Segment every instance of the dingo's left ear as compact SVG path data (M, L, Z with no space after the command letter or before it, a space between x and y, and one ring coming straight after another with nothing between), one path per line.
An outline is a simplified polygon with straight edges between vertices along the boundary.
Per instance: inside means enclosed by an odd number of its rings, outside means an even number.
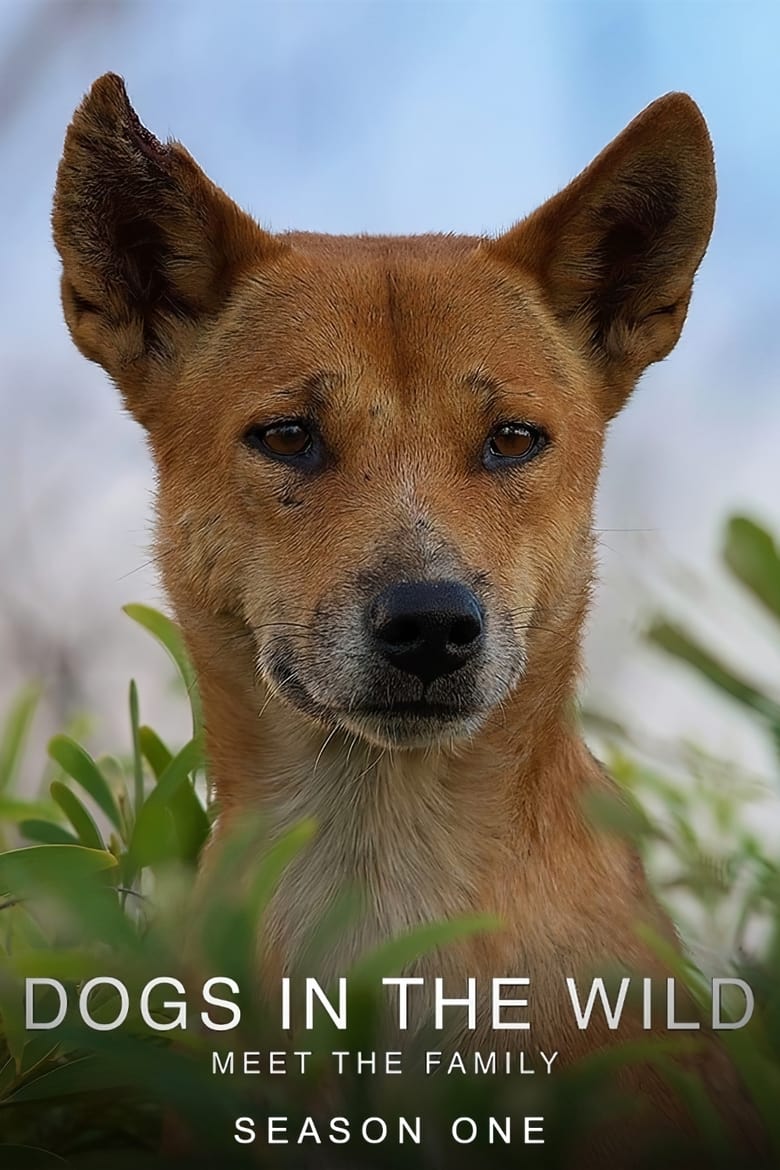
M207 178L187 151L177 142L160 143L141 123L130 105L122 79L109 73L95 82L69 127L58 172L53 213L54 239L63 263L62 294L66 319L75 343L87 357L100 363L118 384L134 416L148 426L166 381L170 380L193 332L224 306L237 280L248 268L285 250L286 246L268 234Z
M712 146L704 119L695 103L686 94L672 93L649 105L571 184L506 233L486 245L487 251L532 275L553 313L567 326L601 370L607 397L605 410L609 418L619 410L644 367L666 356L679 338L689 304L694 276L708 243L713 225L716 189Z

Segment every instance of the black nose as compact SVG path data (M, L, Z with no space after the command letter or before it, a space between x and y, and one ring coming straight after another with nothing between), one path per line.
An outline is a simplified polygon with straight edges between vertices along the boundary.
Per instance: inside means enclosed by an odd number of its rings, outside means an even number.
M371 631L378 648L388 662L400 669L416 676L426 683L459 669L479 650L483 639L483 613L476 597L465 585L452 581L430 581L426 582L405 582L392 585L381 593L372 604L369 617Z

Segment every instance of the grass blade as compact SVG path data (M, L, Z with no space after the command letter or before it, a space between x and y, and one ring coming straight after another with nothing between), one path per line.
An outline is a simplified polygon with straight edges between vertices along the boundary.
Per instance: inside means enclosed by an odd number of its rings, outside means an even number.
M145 796L144 789L143 763L139 739L139 704L137 687L135 681L131 680L129 691L129 699L133 760L134 796L134 810L137 818L143 805Z
M48 754L66 774L82 787L117 830L121 829L121 818L117 802L106 780L96 763L83 747L66 735L57 735L49 743Z
M175 664L184 683L189 699L192 712L194 737L198 736L202 727L202 714L200 700L195 673L186 651L179 628L171 619L153 608L142 604L132 603L123 607L123 611L133 620L147 630L167 651Z
M53 822L34 818L29 818L19 822L18 828L22 835L28 840L47 845L79 845L79 839L63 827Z
M40 690L35 687L29 687L22 691L15 701L5 722L0 740L0 792L10 790L15 780L23 749L28 735L29 729L40 699Z
M104 845L102 837L91 815L79 799L68 786L58 781L53 781L50 788L51 794L75 829L81 844L86 847L97 850L103 850Z

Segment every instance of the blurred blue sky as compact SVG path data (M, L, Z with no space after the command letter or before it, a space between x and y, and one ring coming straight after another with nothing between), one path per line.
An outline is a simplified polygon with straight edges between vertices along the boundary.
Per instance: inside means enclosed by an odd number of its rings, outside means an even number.
M141 117L157 134L181 139L214 179L268 226L339 232L496 231L561 187L647 103L668 90L687 89L702 106L716 145L720 194L715 237L700 275L684 340L667 363L652 370L610 439L599 522L616 533L604 539L604 586L590 651L592 685L611 702L628 688L615 671L616 645L654 589L659 543L708 573L723 510L732 502L780 525L777 454L780 431L778 292L780 177L779 2L707 0L462 0L325 0L240 3L235 0L1 0L0 5L0 213L5 229L0 285L0 488L6 505L0 527L3 570L0 611L7 628L1 690L27 669L19 626L31 623L66 654L96 627L105 662L93 653L84 695L110 720L129 666L117 647L125 635L118 605L140 596L156 597L154 579L146 564L152 476L139 431L124 417L103 374L75 354L60 318L57 265L48 226L51 192L64 131L73 109L93 79L108 69L122 73ZM664 726L698 715L681 699L687 680L669 694L654 690L652 667L630 666L647 716Z

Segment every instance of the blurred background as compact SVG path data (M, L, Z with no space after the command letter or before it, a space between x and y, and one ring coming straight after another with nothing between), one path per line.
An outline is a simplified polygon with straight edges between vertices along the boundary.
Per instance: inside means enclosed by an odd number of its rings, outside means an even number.
M159 136L180 138L215 180L267 226L333 232L495 232L510 224L568 181L647 103L668 90L685 89L701 104L715 141L721 195L713 243L702 267L684 337L670 359L648 372L629 407L612 427L599 502L600 582L587 642L585 694L589 706L628 723L655 742L689 738L748 769L770 770L771 745L731 703L648 645L641 632L655 611L671 612L768 692L777 694L778 642L718 567L723 520L734 509L780 529L780 331L778 317L780 166L778 162L780 5L774 2L696 0L469 0L311 0L220 0L0 0L0 215L3 228L0 308L0 713L25 681L39 679L45 688L37 735L42 738L88 710L94 749L127 748L127 680L138 678L144 712L173 740L186 735L186 707L169 687L166 663L119 608L128 601L164 602L149 558L154 478L140 429L123 413L107 377L74 351L60 315L57 262L49 231L50 200L65 127L91 80L109 69L123 74L141 119Z

